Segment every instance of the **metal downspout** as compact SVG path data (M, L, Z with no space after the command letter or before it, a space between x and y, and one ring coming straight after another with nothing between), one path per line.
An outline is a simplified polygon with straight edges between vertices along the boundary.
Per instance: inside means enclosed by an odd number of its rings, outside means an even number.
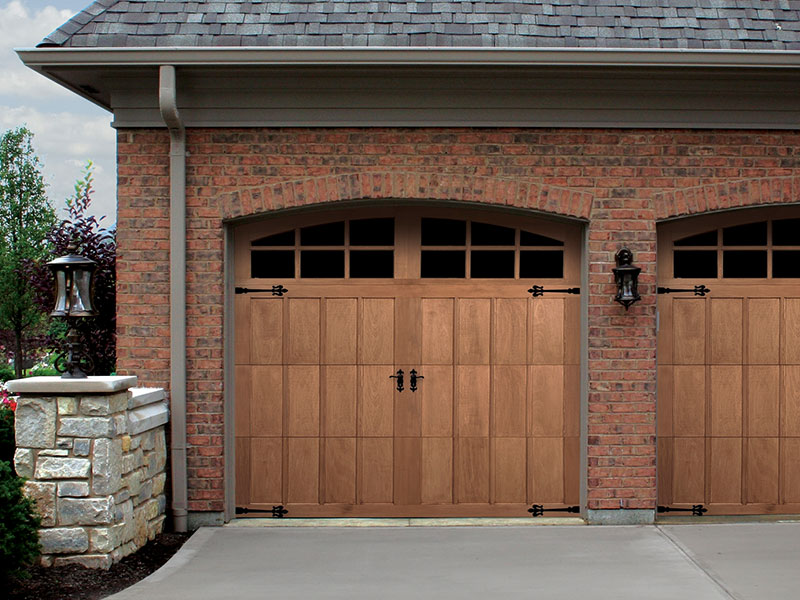
M186 182L186 146L185 129L177 107L176 73L174 65L161 65L159 76L159 106L161 116L169 131L170 137L170 365L170 374L172 510L174 530L178 532L187 532L188 510L186 431L186 231L185 226Z

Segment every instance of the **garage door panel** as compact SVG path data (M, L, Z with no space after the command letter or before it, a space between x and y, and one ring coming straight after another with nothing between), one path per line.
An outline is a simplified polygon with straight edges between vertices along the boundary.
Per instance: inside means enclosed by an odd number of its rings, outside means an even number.
M564 299L560 298L537 298L536 301L531 301L531 321L529 337L529 346L531 354L531 363L538 365L563 365L565 357L564 350L565 344Z
M392 438L379 438L363 437L358 440L359 460L359 490L361 503L391 503L393 499L393 475L394 451Z
M742 477L742 440L739 436L734 438L713 438L710 442L710 503L741 503Z
M456 336L458 351L457 355L458 365L488 365L490 361L491 300L480 298L462 299L457 300Z
M772 436L776 438L779 434L780 412L780 367L776 365L770 366L747 366L747 436Z
M453 439L451 435L447 437L427 437L422 439L422 467L421 500L425 504L451 504L453 500Z
M324 502L329 503L355 504L356 498L356 441L354 437L334 437L324 439Z
M497 298L494 302L494 329L492 355L493 364L526 364L527 344L526 334L528 315L527 316L528 300L523 298L514 299Z
M581 381L579 365L569 365L564 366L564 388L563 403L564 435L570 437L576 437L580 435L580 387Z
M780 328L781 302L779 298L750 298L747 302L747 321L748 325L747 346L747 363L754 364L775 365L779 363L780 347Z
M394 419L394 386L389 376L394 372L392 364L374 366L359 366L360 375L359 380L360 389L358 431L360 436L389 436L393 435Z
M319 493L319 438L310 438L290 437L286 439L287 444L288 460L286 472L287 480L287 503L312 503L316 504L320 502Z
M255 503L271 504L276 505L282 503L282 472L283 440L279 438L251 438L250 443L250 493L251 501Z
M494 501L498 503L526 503L526 481L527 445L525 437L503 437L493 440L494 447L492 465L492 471L494 475Z
M676 437L673 441L673 502L693 504L703 502L705 498L705 438L688 438Z
M784 502L789 503L800 503L800 438L794 437L782 439L781 458L782 478Z
M291 298L286 301L288 305L288 326L286 334L288 342L287 361L291 364L318 364L320 360L320 299Z
M564 502L569 505L577 505L580 501L580 482L578 478L570 477L569 474L580 472L580 437L576 436L569 436L564 439Z
M251 432L255 435L262 436L281 436L283 432L283 366L255 366L250 368L250 385L251 389L249 406Z
M250 328L245 330L246 323L240 325L240 329L250 334L250 361L255 364L281 364L283 360L283 333L284 327L283 320L284 300L277 299L252 299L249 306Z
M660 438L673 436L674 392L674 367L670 365L663 365L659 364L657 371L657 435Z
M779 500L778 492L779 486L778 482L779 466L779 446L777 438L748 438L747 443L747 502L752 503L778 504Z
M510 366L504 365L494 367L492 377L492 387L493 435L501 437L526 436L527 392L527 385L526 366Z
M711 392L710 396L711 408L711 421L710 432L711 436L742 436L742 368L738 366L711 366L710 370Z
M359 364L394 364L394 300L385 298L363 298L361 302L361 311L359 325Z
M316 436L320 434L319 412L320 412L319 384L320 368L316 366L287 366L287 434L291 436Z
M237 437L235 441L236 462L235 469L236 488L235 493L235 501L238 506L244 506L250 503L251 494L250 485L250 438L246 437Z
M675 365L674 371L673 422L675 436L705 436L706 402L706 368L702 366L682 366Z
M667 505L673 503L673 486L674 460L674 441L672 437L663 437L659 436L657 442L657 487L658 501L659 505Z
M422 363L429 365L451 365L453 361L453 341L455 301L451 298L422 298Z
M401 505L416 505L421 503L422 444L422 437L394 437L394 503Z
M356 428L357 382L357 367L352 365L322 367L324 396L323 407L323 431L325 436L356 436Z
M530 380L528 409L529 429L530 436L561 436L564 432L564 422L563 418L564 406L564 367L555 365L540 365L528 367Z
M461 437L456 439L456 463L455 467L456 499L457 503L480 503L484 504L489 502L489 437Z
M357 364L357 298L327 298L324 304L324 345L323 362L329 364Z
M237 365L251 364L251 344L252 342L251 307L252 298L242 295L235 295L234 300L234 310L236 317L236 325L234 329L234 354Z
M712 298L710 302L711 320L711 364L742 364L743 310L743 303L742 299Z
M398 330L398 334L394 336L394 362L399 365L419 365L421 361L422 341L422 316L421 299L413 297L397 297L395 301L395 320ZM386 336L386 331L379 334Z
M564 501L564 469L563 438L531 437L528 441L528 503L560 503Z
M422 436L453 436L453 374L454 370L452 366L423 365L420 372L425 378L416 393L420 396L422 404Z
M490 384L490 367L480 365L456 366L457 435L467 437L488 436L489 432Z
M688 298L675 298L672 304L672 317L673 337L672 348L674 364L704 364L706 357L706 304L702 299Z
M781 429L782 434L786 436L800 436L800 366L796 366L792 365L783 367L784 385L784 392L782 400Z
M250 436L251 417L250 412L250 403L252 391L252 368L249 366L236 366L235 371L236 380L235 385L235 429L237 437Z
M784 304L782 328L783 332L782 338L783 344L782 362L785 364L800 364L800 298L784 298Z

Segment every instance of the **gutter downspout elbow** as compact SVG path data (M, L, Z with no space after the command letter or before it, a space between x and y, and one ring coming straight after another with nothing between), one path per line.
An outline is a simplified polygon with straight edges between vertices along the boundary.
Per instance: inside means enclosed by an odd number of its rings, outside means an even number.
M159 73L159 105L161 116L170 133L170 360L170 396L172 502L173 525L176 532L186 532L188 527L187 451L186 432L186 208L186 141L185 130L177 105L176 69L172 65L161 65Z

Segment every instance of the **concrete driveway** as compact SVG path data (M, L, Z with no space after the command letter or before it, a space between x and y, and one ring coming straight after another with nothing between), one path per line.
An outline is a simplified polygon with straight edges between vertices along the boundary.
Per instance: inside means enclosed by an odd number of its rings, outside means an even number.
M748 524L603 527L572 526L440 527L263 527L228 527L199 530L163 568L129 589L110 597L114 600L241 599L368 599L372 600L532 598L541 599L688 600L787 600L800 596L800 523Z

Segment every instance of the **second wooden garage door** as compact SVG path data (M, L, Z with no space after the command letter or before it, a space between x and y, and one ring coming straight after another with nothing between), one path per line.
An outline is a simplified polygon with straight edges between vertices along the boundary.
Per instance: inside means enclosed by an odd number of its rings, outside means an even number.
M236 304L236 481L237 507L264 511L281 504L291 516L528 516L527 508L534 503L555 507L578 503L578 300L562 293L533 299L526 291L533 282L561 288L577 284L577 228L556 224L521 223L519 219L429 211L401 209L311 217L299 225L282 222L248 226L237 232L237 287L272 291L273 284L287 289L280 297L266 291L238 294Z

